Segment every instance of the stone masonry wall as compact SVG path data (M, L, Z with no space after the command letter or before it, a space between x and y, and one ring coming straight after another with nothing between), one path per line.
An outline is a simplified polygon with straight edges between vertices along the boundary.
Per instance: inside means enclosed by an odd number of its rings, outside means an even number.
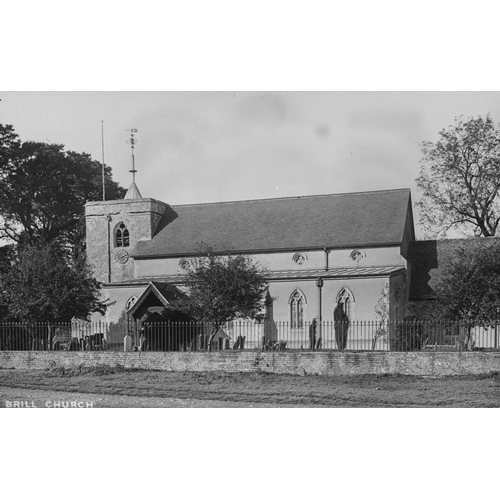
M294 353L241 351L243 352L227 351L209 353L173 352L76 352L0 351L0 369L45 369L58 367L95 366L102 365L113 366L120 365L127 368L135 368L172 371L207 371L284 373L302 375L316 374L327 375L399 374L429 376L484 374L500 370L500 353L468 352L436 352L432 353L412 352L408 353L386 352L336 352Z

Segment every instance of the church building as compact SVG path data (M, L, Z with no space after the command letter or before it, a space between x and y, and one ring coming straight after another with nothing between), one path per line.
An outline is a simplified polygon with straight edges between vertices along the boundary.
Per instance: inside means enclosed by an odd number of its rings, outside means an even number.
M270 300L266 301L265 318L267 322L288 324L288 331L301 330L315 318L321 322L333 322L335 309L341 307L351 322L376 321L375 308L384 291L388 291L390 321L399 320L403 317L408 298L411 267L409 260L409 248L415 237L410 189L406 189L183 205L172 206L162 201L142 197L134 181L124 199L87 203L85 208L87 239L87 257L97 279L103 283L103 293L108 305L104 321L112 325L131 325L149 310L156 310L168 304L173 287L181 288L190 258L196 257L202 244L234 254L247 255L267 269Z

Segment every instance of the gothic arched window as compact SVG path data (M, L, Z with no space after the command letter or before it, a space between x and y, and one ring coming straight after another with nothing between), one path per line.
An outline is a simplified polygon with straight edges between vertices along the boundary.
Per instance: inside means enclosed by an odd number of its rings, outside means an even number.
M115 246L118 247L128 247L129 245L129 232L124 223L120 222L116 228L115 231Z
M343 313L345 313L349 321L352 321L353 317L354 307L354 297L351 291L344 286L337 295L336 306L342 309Z
M137 302L138 298L136 295L132 295L127 301L125 305L125 310L126 312L130 310L135 304ZM127 333L133 334L134 332L134 322L133 318L130 317L129 314L126 314L127 324Z
M334 311L335 338L338 350L344 350L347 346L350 327L350 324L353 318L353 314L354 298L352 292L343 286L337 296Z
M291 328L302 328L304 325L304 307L305 299L303 295L299 290L295 290L292 294L289 301L290 307L290 318Z

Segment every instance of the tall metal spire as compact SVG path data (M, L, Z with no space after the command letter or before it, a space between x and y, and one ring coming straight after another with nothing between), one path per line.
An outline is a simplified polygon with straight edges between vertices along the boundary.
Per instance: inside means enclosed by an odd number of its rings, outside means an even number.
M104 152L104 131L103 120L101 120L101 130L102 150L102 185L103 201L106 201L105 190L105 173Z
M132 170L128 171L133 174L133 181L131 182L135 183L135 175L136 171L135 168L134 147L136 140L134 137L134 133L138 133L138 130L134 128L126 130L131 132L131 137L129 141L131 145L132 155Z
M138 130L134 128L128 130L131 134L129 142L131 144L132 156L132 170L128 171L132 173L132 183L129 188L125 196L125 199L138 199L142 198L138 188L135 182L135 176L136 172L135 165L134 149L136 141L134 134L138 132Z

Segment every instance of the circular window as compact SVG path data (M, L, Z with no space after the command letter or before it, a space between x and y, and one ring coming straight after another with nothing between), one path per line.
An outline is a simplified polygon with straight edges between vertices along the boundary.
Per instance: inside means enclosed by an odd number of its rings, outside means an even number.
M362 261L365 257L365 253L363 251L357 250L353 250L355 251L351 252L350 257L354 262L358 263Z
M294 255L292 259L297 265L303 265L307 259L307 257L304 253L300 253L300 252Z
M179 261L179 265L181 269L186 271L190 269L190 263L188 259L187 259L184 258Z

